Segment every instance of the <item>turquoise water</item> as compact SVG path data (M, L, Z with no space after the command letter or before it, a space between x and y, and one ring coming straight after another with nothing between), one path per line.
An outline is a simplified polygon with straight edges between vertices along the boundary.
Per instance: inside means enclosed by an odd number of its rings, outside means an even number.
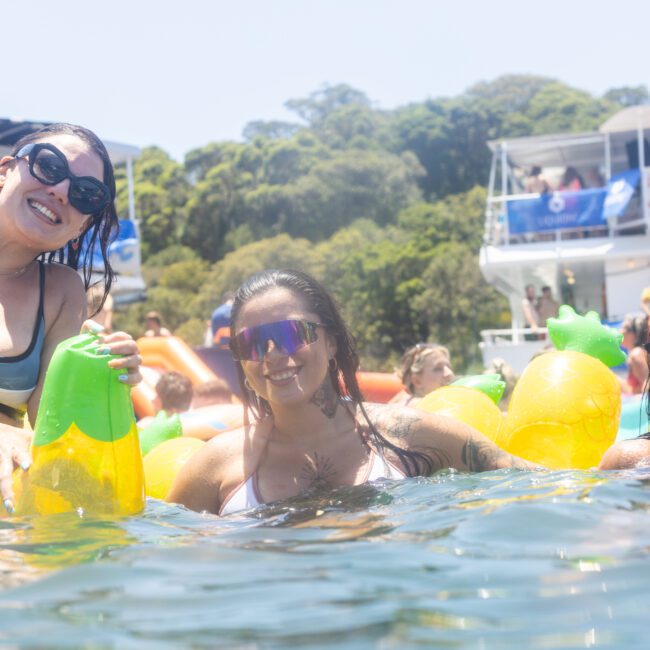
M528 473L501 471L476 476L446 471L432 478L378 483L292 501L224 519L203 515L151 500L142 516L116 522L67 516L0 521L0 647L161 648L382 648L647 648L646 633L650 610L650 471L608 475L589 472Z

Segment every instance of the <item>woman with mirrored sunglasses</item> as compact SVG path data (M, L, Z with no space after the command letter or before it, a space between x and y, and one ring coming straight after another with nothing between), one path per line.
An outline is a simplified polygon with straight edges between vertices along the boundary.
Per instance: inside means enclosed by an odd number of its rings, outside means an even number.
M428 475L445 468L478 471L510 467L531 468L530 464L501 450L479 432L462 423L400 405L365 403L356 378L358 359L351 337L331 297L317 281L302 272L290 270L267 270L250 277L237 291L231 314L231 348L237 364L247 423L242 429L221 434L205 445L178 474L167 500L181 503L194 510L228 514L316 490L360 484L377 479Z
M59 342L86 329L102 329L91 321L86 321L86 290L90 286L92 250L80 260L80 241L86 238L91 249L98 247L104 260L102 305L111 287L113 273L106 253L111 233L118 223L114 205L115 185L113 170L106 148L96 135L82 127L65 124L53 124L25 136L14 146L13 154L0 158L0 496L7 510L12 511L11 471L18 465L28 469L30 435L23 426L25 414L34 424L45 373L53 352ZM132 385L140 380L138 350L132 338L122 331L100 337L104 352L122 356L108 363L123 370L120 380Z

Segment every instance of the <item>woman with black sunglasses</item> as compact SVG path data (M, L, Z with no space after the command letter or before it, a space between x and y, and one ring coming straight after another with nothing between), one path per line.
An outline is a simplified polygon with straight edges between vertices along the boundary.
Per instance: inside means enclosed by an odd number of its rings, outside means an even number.
M236 359L246 415L252 414L253 422L236 431L223 433L205 445L180 472L167 499L196 510L225 514L298 495L309 490L359 484L375 479L427 475L444 468L477 471L511 467L532 469L532 465L501 450L480 433L457 421L397 405L364 403L356 378L358 359L349 332L330 296L314 279L299 271L271 270L254 275L238 289L231 311L231 348Z
M22 427L25 412L33 425L37 411L46 369L56 346L63 340L78 333L86 317L85 289L89 288L93 247L99 247L104 259L104 300L108 294L113 276L106 252L112 230L118 225L114 206L115 184L112 165L103 143L88 129L67 124L53 124L22 138L14 147L13 155L0 158L0 493L6 510L12 511L11 471L18 465L26 469L30 466L29 445L31 435ZM100 337L102 353L123 355L108 364L124 371L119 379L128 385L140 381L138 349L133 339L122 331ZM80 260L80 242L87 236L91 253ZM86 321L85 329L102 329L91 321ZM78 268L83 274L83 281L77 272Z

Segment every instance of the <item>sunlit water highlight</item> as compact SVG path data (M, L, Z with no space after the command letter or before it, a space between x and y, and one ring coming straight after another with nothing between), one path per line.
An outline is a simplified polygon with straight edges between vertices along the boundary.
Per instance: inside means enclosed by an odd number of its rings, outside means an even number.
M502 471L479 475L444 472L432 478L382 482L286 502L228 518L201 515L152 500L142 516L120 521L61 516L0 521L0 647L161 648L380 648L645 648L650 609L650 472L600 474L591 472L529 473Z

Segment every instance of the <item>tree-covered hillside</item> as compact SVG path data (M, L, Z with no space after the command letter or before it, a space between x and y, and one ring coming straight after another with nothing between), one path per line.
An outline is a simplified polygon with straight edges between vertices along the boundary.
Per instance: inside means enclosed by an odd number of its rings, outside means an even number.
M429 340L449 345L457 368L468 368L480 359L477 346L480 329L509 324L508 302L484 282L478 267L477 254L482 240L485 191L490 159L486 141L500 137L592 130L623 106L649 101L646 87L616 88L599 98L550 78L512 75L474 86L458 97L433 99L387 111L377 109L363 92L345 85L326 87L305 98L289 100L286 106L296 114L295 123L257 121L246 125L243 142L215 142L189 152L181 165L157 147L147 148L135 163L136 209L141 227L144 273L149 285L148 300L117 313L117 324L137 335L141 333L143 312L152 308L160 311L167 325L193 345L201 343L206 322L225 290L234 288L252 272L269 267L292 267L306 270L324 282L337 299L356 338L365 369L391 369L401 352L415 342ZM127 198L123 170L118 170L118 210L125 215Z

